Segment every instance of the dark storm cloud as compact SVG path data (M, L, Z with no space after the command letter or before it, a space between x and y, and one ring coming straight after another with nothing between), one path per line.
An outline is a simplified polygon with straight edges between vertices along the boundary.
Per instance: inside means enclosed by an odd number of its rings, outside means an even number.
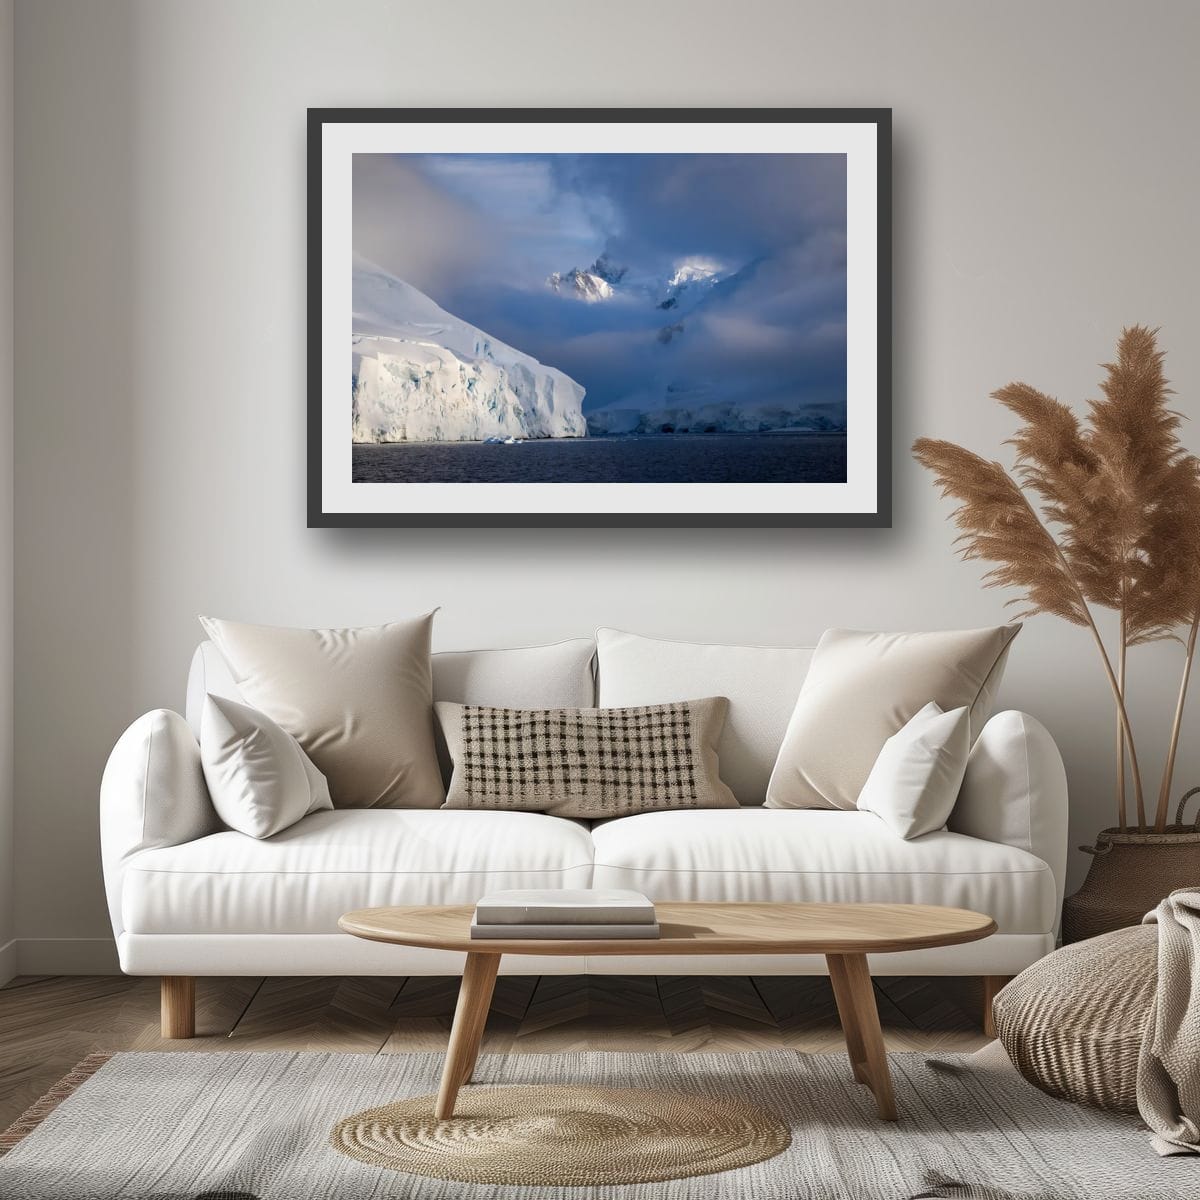
M635 397L643 405L657 395L704 388L738 404L768 400L828 412L845 406L845 157L840 155L596 155L368 156L382 161L355 167L355 251L420 288L452 313L577 379L587 390L585 410ZM602 252L627 272L610 300L588 304L546 286L548 273L589 267ZM658 307L673 272L689 261L719 267L720 283L669 311Z
M555 174L563 191L605 197L614 212L606 247L617 261L647 259L662 261L705 254L729 260L734 268L781 247L796 244L821 231L845 228L845 157L841 155L564 155L555 162Z

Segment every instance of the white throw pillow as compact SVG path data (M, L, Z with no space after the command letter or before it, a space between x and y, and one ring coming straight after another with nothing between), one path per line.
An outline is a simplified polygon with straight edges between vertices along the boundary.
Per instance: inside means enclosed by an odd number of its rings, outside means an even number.
M858 799L858 809L875 813L903 839L911 840L945 826L961 787L971 747L968 708L964 706L946 713L935 703L929 702L898 731L886 740Z
M295 738L262 713L228 699L208 695L201 718L200 759L213 805L221 819L231 828L260 840L290 827L309 813L333 807L326 778L315 766Z

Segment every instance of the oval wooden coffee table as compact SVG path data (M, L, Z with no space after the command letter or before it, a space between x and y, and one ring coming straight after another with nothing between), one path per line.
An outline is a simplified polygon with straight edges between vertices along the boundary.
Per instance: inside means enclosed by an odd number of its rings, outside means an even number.
M665 903L655 905L662 934L658 939L598 940L471 939L472 907L404 907L364 909L345 914L338 923L345 932L374 941L461 952L467 955L435 1110L437 1119L451 1118L459 1089L470 1080L481 1042L500 960L505 953L545 956L824 954L854 1075L873 1091L880 1118L891 1121L897 1117L889 1070L866 955L943 946L981 940L997 930L992 918L972 911L938 906L865 904Z

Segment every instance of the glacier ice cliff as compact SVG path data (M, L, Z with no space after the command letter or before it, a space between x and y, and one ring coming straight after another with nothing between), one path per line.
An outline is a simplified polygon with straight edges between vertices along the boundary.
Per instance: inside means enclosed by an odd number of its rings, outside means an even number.
M352 438L355 443L414 441L481 441L490 437L542 438L587 436L587 424L581 409L585 388L564 374L509 346L446 311L418 289L371 265L356 264L353 277L352 373Z

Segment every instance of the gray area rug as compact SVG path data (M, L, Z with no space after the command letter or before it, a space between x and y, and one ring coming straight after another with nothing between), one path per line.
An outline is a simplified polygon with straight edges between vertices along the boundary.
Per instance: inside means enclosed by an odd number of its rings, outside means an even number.
M1195 1200L1200 1194L1200 1159L1156 1157L1136 1119L1110 1116L1047 1097L1023 1081L993 1049L973 1056L891 1055L901 1120L895 1125L878 1121L870 1092L853 1081L845 1056L774 1052L710 1055L613 1053L483 1056L475 1077L478 1084L588 1084L600 1087L660 1088L752 1102L779 1116L792 1132L791 1146L773 1158L731 1171L662 1183L574 1188L476 1185L404 1174L354 1160L331 1147L330 1134L338 1120L366 1108L437 1091L441 1054L375 1055L308 1053L128 1053L116 1055L0 1160L0 1195L6 1200L106 1200L136 1196L164 1200L284 1200L403 1197L407 1200L577 1200L908 1200L959 1197L969 1200Z

